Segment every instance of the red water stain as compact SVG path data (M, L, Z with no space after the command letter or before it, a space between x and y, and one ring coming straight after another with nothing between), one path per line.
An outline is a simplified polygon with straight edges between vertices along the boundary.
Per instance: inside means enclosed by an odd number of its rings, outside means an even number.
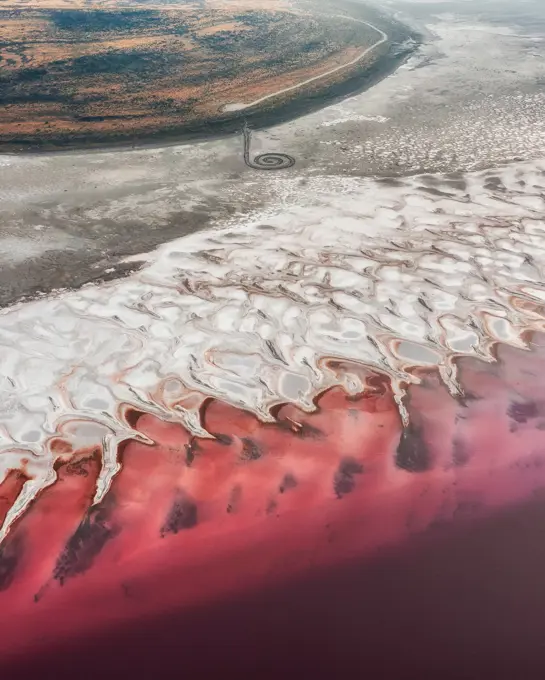
M403 429L389 384L377 378L373 391L352 399L337 387L319 397L316 412L307 414L288 404L277 409L277 424L263 424L250 414L211 399L203 409L203 424L216 439L193 439L183 428L143 414L135 424L154 444L128 443L120 453L122 468L102 503L90 508L98 469L97 454L83 453L59 467L59 480L40 495L4 543L5 563L13 571L0 599L3 614L11 623L0 639L1 657L22 663L23 654L33 655L98 636L104 641L123 630L139 631L175 616L181 631L190 619L226 602L248 604L248 597L297 584L301 588L328 573L358 563L377 576L372 566L385 550L411 550L424 539L439 547L437 573L428 563L428 578L446 576L444 536L492 521L493 516L539 497L545 488L545 353L537 337L533 353L499 347L497 364L461 359L458 368L465 396L454 399L433 371L421 373L422 384L410 387L407 403L411 426ZM317 607L327 602L338 585L326 580L314 594ZM370 627L362 597L353 626ZM493 543L502 560L509 549Z
M24 473L18 470L10 470L3 481L0 485L0 523L2 525L9 511L15 502L28 478Z
M27 615L32 603L40 599L47 591L57 563L67 543L78 527L91 503L95 492L100 463L100 452L91 450L76 453L70 461L59 464L57 468L57 481L39 494L24 517L16 523L3 544L3 549L10 551L12 544L17 546L16 561L9 587L1 597L19 609L21 615Z

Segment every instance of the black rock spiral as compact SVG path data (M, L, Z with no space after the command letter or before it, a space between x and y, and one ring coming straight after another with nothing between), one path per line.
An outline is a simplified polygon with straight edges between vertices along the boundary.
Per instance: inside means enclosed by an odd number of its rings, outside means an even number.
M257 155L253 160L250 157L251 130L245 122L243 129L244 141L244 161L247 166L254 169L263 170L279 170L291 167L295 164L295 158L287 154L271 152Z

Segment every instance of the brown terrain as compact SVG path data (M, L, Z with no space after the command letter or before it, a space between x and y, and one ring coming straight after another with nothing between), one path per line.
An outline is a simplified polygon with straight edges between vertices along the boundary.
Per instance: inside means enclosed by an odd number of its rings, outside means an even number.
M202 0L198 2L147 3L112 0L101 2L74 0L0 0L0 150L50 148L119 141L204 129L208 125L241 116L240 112L227 112L224 107L234 103L248 103L348 63L377 41L378 33L362 22L307 13L283 0ZM380 49L357 64L293 91L269 99L253 109L268 109L306 92L318 92L377 58Z

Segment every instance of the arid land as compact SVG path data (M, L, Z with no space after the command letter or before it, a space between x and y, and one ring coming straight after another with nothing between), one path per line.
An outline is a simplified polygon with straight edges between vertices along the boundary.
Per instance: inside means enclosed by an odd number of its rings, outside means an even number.
M315 7L289 5L281 0L264 3L258 0L157 3L83 2L79 0L0 0L0 151L49 149L146 140L206 131L242 117L241 110L230 110L231 105L250 103L277 92L285 91L243 111L245 117L262 114L303 96L316 97L338 83L372 67L392 47L387 40L358 60L358 56L381 40L380 30L360 20L315 11ZM312 83L289 90L312 78Z

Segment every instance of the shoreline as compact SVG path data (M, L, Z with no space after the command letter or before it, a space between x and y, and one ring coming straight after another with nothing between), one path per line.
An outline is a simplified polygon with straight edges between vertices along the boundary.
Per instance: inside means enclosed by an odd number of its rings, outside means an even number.
M313 76L293 85L288 86L276 91L263 96L249 103L233 103L225 105L222 110L226 112L230 112L249 109L254 107L263 102L277 97L287 92L295 91L313 82L318 82L328 77L333 74L350 68L361 61L366 55L376 50L376 48L389 41L389 37L386 33L369 22L353 18L352 20L370 27L380 35L380 39L372 45L365 48L363 52L347 63L335 67L324 73ZM342 14L337 16L344 18Z
M176 146L217 140L241 133L245 120L256 130L270 128L299 118L336 103L348 97L363 93L393 73L417 51L424 42L424 36L412 28L403 24L393 17L381 16L378 20L374 17L379 31L388 26L392 32L388 40L388 50L360 72L356 72L339 82L323 88L320 92L309 92L279 105L251 112L245 109L212 119L146 135L139 138L113 139L109 141L102 139L73 142L23 146L8 142L0 145L0 156L36 156L75 153L97 153Z

